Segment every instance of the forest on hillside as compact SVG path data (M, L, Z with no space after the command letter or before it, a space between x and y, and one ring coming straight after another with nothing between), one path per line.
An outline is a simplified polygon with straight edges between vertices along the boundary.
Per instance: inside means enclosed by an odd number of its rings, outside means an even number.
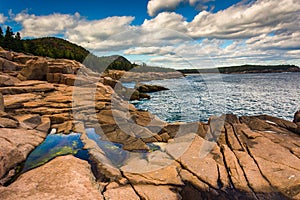
M40 56L54 58L61 58L75 60L82 63L84 62L85 65L95 71L99 72L110 69L124 70L128 71L137 66L136 64L133 64L125 58L121 56L115 55L111 56L99 57L91 53L87 50L80 46L63 39L54 37L48 37L33 39L28 39L22 40L20 32L14 33L11 27L7 26L5 34L0 26L0 46L7 50Z

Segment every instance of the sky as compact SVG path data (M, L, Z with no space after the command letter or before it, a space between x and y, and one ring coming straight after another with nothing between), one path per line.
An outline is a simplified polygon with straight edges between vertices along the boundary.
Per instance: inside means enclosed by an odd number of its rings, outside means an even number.
M118 54L124 56L134 63L146 63L153 66L169 67L178 69L187 68L202 68L248 64L261 64L265 65L292 64L300 66L300 0L148 0L112 0L108 1L96 0L88 0L84 1L72 0L0 0L0 25L4 31L7 26L11 26L14 32L20 31L22 38L34 38L52 36L59 37L82 46L86 48L93 53L100 56Z

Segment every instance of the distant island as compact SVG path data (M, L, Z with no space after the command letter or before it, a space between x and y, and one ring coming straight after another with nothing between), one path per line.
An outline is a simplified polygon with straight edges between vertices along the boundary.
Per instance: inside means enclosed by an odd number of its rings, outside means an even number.
M274 73L293 72L300 72L300 68L298 66L292 65L242 65L240 66L221 67L217 68L197 69L190 69L176 70L184 74L206 73L214 73L218 72L224 74L238 74L257 73Z

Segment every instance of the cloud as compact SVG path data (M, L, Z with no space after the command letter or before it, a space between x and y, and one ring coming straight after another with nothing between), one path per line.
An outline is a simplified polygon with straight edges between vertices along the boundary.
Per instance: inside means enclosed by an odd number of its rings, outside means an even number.
M148 13L151 16L155 16L159 11L166 10L173 10L183 1L181 0L150 0L148 3L147 7Z
M148 20L147 19L143 22L142 27L147 28L157 29L160 28L170 29L184 33L187 31L186 24L187 26L187 23L182 15L172 12L165 12L158 14L155 18Z
M33 14L29 14L25 12L22 12L16 15L15 15L13 20L21 24L23 28L21 31L22 36L25 37L41 37L54 35L58 34L62 34L67 30L75 27L75 26L78 22L79 19L80 21L80 17L79 13L75 13L74 15L64 14L58 14L60 13L54 14L41 16L37 16Z
M198 9L205 9L209 7L204 5L208 2L215 1L213 0L149 0L147 7L148 13L149 15L153 17L154 16L160 12L163 11L174 11L179 5L183 3L187 3L191 5L191 6L195 6Z
M290 50L299 50L300 48L300 32L296 32L292 33L284 33L277 35L266 35L264 34L257 37L252 38L246 41L247 44L251 47L257 49L278 51L285 50L289 51Z
M254 3L248 4L242 4L234 5L224 10L214 13L203 11L198 14L187 26L189 35L195 38L207 37L212 38L228 39L247 38L276 31L300 30L299 26L295 26L295 22L300 21L300 5L299 1L293 0L284 0L280 1L268 0L259 0Z
M65 33L66 38L73 42L78 43L87 42L92 43L104 41L108 39L114 35L124 31L126 31L130 29L130 25L131 23L134 19L134 17L128 16L124 16L122 17L109 17L104 19L98 20L86 21L88 20L80 20L76 22L76 25L69 29L67 29L66 34Z
M137 58L138 54L143 56L143 61L151 65L168 66L179 68L190 65L202 67L215 66L223 66L245 64L263 64L267 62L295 64L300 65L299 51L300 47L300 3L295 0L284 0L280 1L270 0L259 0L251 2L247 0L215 13L208 11L202 11L190 22L186 21L185 17L174 12L162 12L150 19L145 19L141 25L133 25L134 16L115 16L97 20L88 20L77 13L73 15L56 13L44 16L39 16L22 12L16 15L12 15L11 19L21 24L23 28L21 31L22 37L61 36L68 40L84 47L99 55L107 55L113 53L120 53ZM187 1L180 1L178 5L183 2L195 5L206 1L191 0ZM161 1L151 0L150 2L158 3Z
M7 19L6 15L5 17L4 14L0 13L0 24L3 24Z

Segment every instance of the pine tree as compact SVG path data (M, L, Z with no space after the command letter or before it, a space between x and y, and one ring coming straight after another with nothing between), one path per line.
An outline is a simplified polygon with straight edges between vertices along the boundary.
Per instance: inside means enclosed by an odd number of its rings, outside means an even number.
M14 47L13 45L13 50L18 52L23 51L24 51L24 47L23 42L21 39L21 36L19 32L17 32L14 38L13 43Z
M3 47L10 50L14 47L13 40L14 42L14 34L11 27L7 26L7 27L3 41Z
M21 40L21 36L19 32L17 32L15 36L16 41L17 40Z
M3 44L3 39L4 37L3 32L1 26L0 27L0 45L2 48Z

